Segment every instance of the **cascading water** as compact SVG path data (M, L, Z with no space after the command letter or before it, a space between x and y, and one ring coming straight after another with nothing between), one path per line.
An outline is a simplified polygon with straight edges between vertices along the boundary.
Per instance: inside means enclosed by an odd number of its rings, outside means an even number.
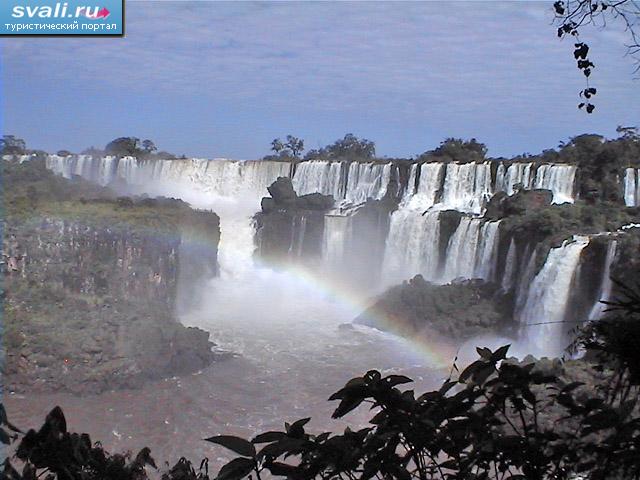
M383 263L383 278L387 286L401 282L419 273L428 280L435 281L438 272L440 225L439 219L440 211L431 211L421 214L411 209L400 209L392 214L389 234L387 238Z
M351 237L352 231L352 217L345 215L325 215L325 226L323 234L323 243L322 250L324 266L331 272L341 271L343 264L344 266L345 249Z
M496 191L503 191L512 196L515 192L514 186L521 185L523 189L531 189L533 163L529 162L530 163L513 163L507 167L502 162L498 167L496 178Z
M325 195L332 195L336 201L344 198L344 173L345 164L341 162L315 161L308 161L298 164L294 175L292 179L293 186L298 195L303 195L313 193L321 193Z
M482 214L487 200L495 189L513 194L518 183L524 188L546 188L552 191L556 203L572 200L576 168L569 165L535 165L530 162L498 165L495 182L492 186L490 162L468 164L431 162L411 165L407 187L399 207L391 216L383 262L383 279L387 285L400 282L420 273L428 280L443 283L458 278L481 278L492 282L496 277L499 222L488 222L480 217L467 216ZM223 231L220 248L221 280L242 279L248 284L258 276L274 276L270 269L256 270L253 260L253 229L250 220L269 184L280 176L291 176L293 165L286 162L188 159L180 160L139 160L129 157L124 158L75 156L65 157L49 156L47 166L63 176L79 175L104 185L119 179L148 193L179 196L199 207L215 209L221 217ZM346 248L353 235L352 213L369 198L380 200L386 193L395 168L389 163L374 163L312 161L297 163L292 180L298 195L317 192L333 195L341 207L326 217L323 239L323 260L330 270L345 265ZM532 309L533 269L536 257L525 252L517 259L515 244L511 241L501 282L505 290L516 288L517 310L525 313ZM441 232L441 212L450 209L465 213L444 248ZM299 255L305 228L305 219L300 217L295 225L291 248ZM552 300L543 296L543 303ZM524 273L515 279L517 271Z
M345 201L357 205L365 202L369 199L381 199L386 193L391 177L391 164L387 163L384 164L352 162L349 166L345 196Z
M524 305L518 316L518 320L520 324L520 337L528 346L527 350L535 355L552 353L558 355L567 347L567 333L569 328L563 323L573 279L580 260L580 255L589 242L588 237L575 236L573 239L566 241L559 247L551 249L542 268L533 280L529 288Z
M597 298L589 314L589 320L597 320L601 318L606 309L606 304L602 303L602 301L608 301L610 298L613 286L613 282L611 278L611 267L615 258L617 247L617 240L611 240L607 246L607 250L600 288L599 289Z
M515 281L514 276L516 272L517 255L515 242L513 238L510 241L509 246L505 260L505 266L502 279L501 286L503 291L506 292L510 291L514 285Z
M570 165L559 165L546 164L538 166L534 183L534 188L539 189L547 189L552 191L553 195L553 203L573 203L574 199L574 186L577 167Z
M391 176L391 164L348 162L310 161L298 164L292 179L294 189L298 195L313 193L320 193L333 196L335 200L357 205L366 202L368 198L379 199L385 195Z
M624 198L626 206L631 207L640 205L640 169L628 168L625 170L624 183Z
M491 171L489 161L481 164L471 163L464 164L450 163L446 165L446 170L443 195L441 204L443 209L450 209L477 214L482 213L485 202L489 200L493 192L491 184Z
M497 248L499 221L493 222L487 222L479 218L463 217L458 227L450 239L446 252L446 260L443 277L439 281L446 283L458 278L470 279L479 278L489 281L491 280L497 253Z

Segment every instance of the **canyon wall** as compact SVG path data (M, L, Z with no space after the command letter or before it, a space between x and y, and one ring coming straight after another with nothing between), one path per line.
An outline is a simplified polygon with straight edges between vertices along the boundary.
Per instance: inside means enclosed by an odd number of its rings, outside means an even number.
M145 380L203 368L214 360L208 333L194 328L185 328L176 320L177 308L183 308L194 298L180 297L178 290L202 281L217 273L217 246L220 233L218 216L211 212L197 212L177 200L138 198L114 198L107 192L81 182L76 184L53 176L34 162L21 165L3 164L5 212L1 270L4 300L3 343L5 359L2 378L4 391L69 390L79 392L95 392L116 387L132 387Z

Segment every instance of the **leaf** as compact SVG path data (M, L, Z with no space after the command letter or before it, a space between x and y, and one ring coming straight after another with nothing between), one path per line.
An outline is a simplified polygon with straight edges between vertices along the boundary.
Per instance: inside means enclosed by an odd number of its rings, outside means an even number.
M296 421L287 428L288 435L294 438L301 438L305 433L304 429L304 425L306 425L310 420L310 418L305 418Z
M506 358L506 355L511 345L510 344L499 347L491 356L491 360L495 362Z
M43 429L46 428L51 429L51 431L58 433L66 433L67 429L66 420L62 410L59 406L57 406L51 410L45 419L45 425L43 425Z
M389 386L393 387L397 385L409 383L413 382L414 381L410 378L406 376L402 375L390 375L386 377L385 376L384 380Z
M480 361L475 361L465 368L459 377L459 383L463 383L469 378L480 368L484 365L484 363Z
M204 440L206 441L220 445L241 455L247 457L255 457L256 453L255 446L251 442L236 436L221 435L207 438Z
M286 438L286 433L277 431L270 431L258 435L250 441L255 444L265 443L269 443L281 440L282 438Z
M11 438L4 429L0 428L0 442L1 442L6 445L9 445L11 442Z
M267 463L266 467L271 473L272 475L277 476L281 476L288 477L295 472L296 468L295 466L287 464L280 462L272 462L268 464Z
M486 360L490 360L491 358L492 353L490 349L486 347L477 347L476 350L477 352L480 356L481 357Z
M342 400L341 402L332 415L332 418L337 419L335 418L340 418L356 408L364 401L364 397L359 397L355 398L350 398Z
M236 458L222 467L219 472L216 478L218 480L240 480L251 472L254 467L254 461L247 458Z

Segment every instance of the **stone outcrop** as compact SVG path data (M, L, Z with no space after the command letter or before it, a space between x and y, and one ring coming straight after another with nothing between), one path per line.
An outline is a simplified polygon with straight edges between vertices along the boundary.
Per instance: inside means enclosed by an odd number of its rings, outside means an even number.
M497 220L513 215L520 215L551 205L554 196L550 190L520 190L519 192L511 196L504 192L497 192L491 199L487 205L487 209L485 215L488 219Z
M83 393L122 387L134 387L145 380L202 369L215 359L208 333L195 328L185 328L176 319L178 290L217 273L218 218L213 212L195 212L182 202L169 199L149 199L111 198L100 188L101 198L93 200L75 198L69 181L52 177L32 164L5 172L7 212L3 235L1 272L3 287L4 311L2 339L5 360L2 375L4 391L38 391L65 390ZM84 195L92 192L85 184L80 190Z
M493 333L499 330L504 331L504 327L510 322L512 305L511 299L501 293L497 286L477 280L471 280L445 285L435 285L425 281L420 274L407 282L391 288L375 299L373 305L356 318L355 322L405 335L414 335L426 331L435 332L450 338L463 339L482 334Z
M279 263L294 259L312 262L318 259L322 252L322 243L324 228L324 213L334 206L333 196L316 193L300 196L296 194L289 178L279 177L268 189L271 196L263 198L261 204L262 210L255 215L258 254L261 258L274 263Z

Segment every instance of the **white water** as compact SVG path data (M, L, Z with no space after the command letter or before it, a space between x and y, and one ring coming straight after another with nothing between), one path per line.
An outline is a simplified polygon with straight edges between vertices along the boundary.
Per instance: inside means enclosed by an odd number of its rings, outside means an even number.
M512 196L515 192L514 186L521 185L525 189L531 189L533 163L529 162L530 163L513 163L506 168L504 164L500 164L497 171L496 182L496 191L503 191Z
M386 241L385 253L383 263L383 276L385 285L393 285L412 277L419 273L423 275L427 280L435 281L438 273L438 261L439 253L438 249L440 233L439 211L429 211L424 214L408 209L398 209L391 217L390 231Z
M471 163L464 164L450 163L446 165L446 170L442 202L442 209L450 209L477 214L482 213L485 204L490 198L493 193L491 185L491 176L490 163L486 162L481 164Z
M582 251L589 243L588 237L577 236L572 239L564 242L562 246L551 249L543 266L527 290L527 295L523 307L518 316L521 332L520 336L528 346L527 350L535 355L543 355L549 352L561 352L567 345L567 332L573 327L563 323L567 307L573 278L577 269Z
M574 189L575 177L577 170L577 166L567 165L556 165L547 164L539 166L537 170L534 184L534 188L539 189L547 189L552 191L553 195L553 203L573 203L574 199L573 193Z
M624 185L624 195L625 205L631 207L640 205L640 169L628 168L625 170Z
M502 279L501 285L504 292L508 292L514 286L515 280L514 276L516 273L517 262L516 251L516 246L513 237L510 242L505 261L505 267Z
M589 320L597 320L601 318L607 308L605 304L600 302L610 300L613 284L611 277L611 269L617 250L617 240L611 240L608 244L604 267L602 277L597 299L592 308L589 315Z
M324 266L331 272L341 272L345 255L345 250L352 234L352 217L347 215L325 215L325 226L323 234L323 243L322 250Z
M292 182L295 190L298 195L313 193L320 193L333 196L336 201L357 205L366 202L368 198L380 199L385 195L391 176L391 164L348 162L311 161L298 163Z

